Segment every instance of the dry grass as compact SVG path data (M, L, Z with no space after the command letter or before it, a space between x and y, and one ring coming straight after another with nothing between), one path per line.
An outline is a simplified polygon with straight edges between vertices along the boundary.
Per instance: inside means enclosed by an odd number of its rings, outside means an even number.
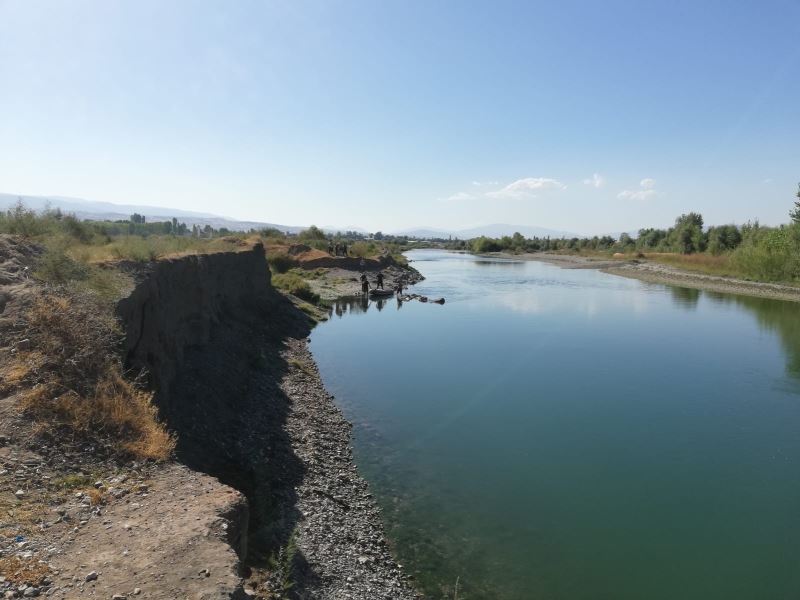
M724 255L715 256L710 254L701 253L693 254L658 253L646 253L645 256L649 260L691 271L699 272L707 274L725 276L736 276L737 272L730 263L730 255Z
M92 506L98 506L106 503L106 499L104 495L98 490L94 488L90 488L86 490L86 494L89 498L90 502Z
M290 358L287 363L293 368L304 372L309 375L314 375L314 371L310 364L304 361L299 360L294 358Z
M0 558L0 572L5 576L6 580L16 585L26 584L37 586L41 585L50 572L50 568L46 564L34 559L24 559L14 556Z
M119 236L104 244L86 243L71 239L66 251L70 258L84 264L102 263L117 260L131 260L145 262L161 258L170 258L194 254L204 254L218 252L247 250L258 240L258 236L228 236L209 239L166 235L162 236L154 235L146 237L131 235L129 236Z
M147 459L162 460L169 458L175 448L175 439L158 420L156 407L152 404L152 394L137 387L123 376L121 364L114 350L120 336L117 325L109 310L80 298L47 294L34 302L27 312L27 336L31 341L33 351L16 354L6 371L15 376L4 381L19 388L20 401L24 410L41 422L67 428L77 435L87 438L97 437L111 443L121 453Z

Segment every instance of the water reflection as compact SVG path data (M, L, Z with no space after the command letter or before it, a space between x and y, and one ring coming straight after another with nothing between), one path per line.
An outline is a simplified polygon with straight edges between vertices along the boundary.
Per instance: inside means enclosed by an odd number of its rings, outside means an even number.
M701 294L701 290L692 288L678 287L672 287L668 287L675 304L684 308L695 309L699 301Z
M800 307L797 303L763 298L743 296L735 296L711 292L705 292L708 298L716 303L729 305L730 304L745 308L754 314L762 331L778 334L785 352L787 360L786 370L788 375L800 380Z
M329 309L329 316L335 315L340 318L347 314L365 314L373 305L378 311L382 311L388 303L388 299L382 298L374 300L370 300L367 296L360 295L341 298L333 302ZM402 305L398 300L398 309Z
M340 318L346 314L362 314L368 311L370 304L369 299L365 296L350 296L348 297L343 297L333 302L329 310L329 316L335 315Z
M478 259L480 260L475 260L473 264L477 266L508 266L520 268L524 268L526 262L517 260L487 259Z
M733 305L744 308L754 314L761 330L772 334L777 333L780 339L787 358L786 371L789 376L800 380L800 307L797 303L749 296L740 296L690 288L676 287L667 286L674 302L679 307L690 310L695 310L701 298L706 298L713 303L723 305Z

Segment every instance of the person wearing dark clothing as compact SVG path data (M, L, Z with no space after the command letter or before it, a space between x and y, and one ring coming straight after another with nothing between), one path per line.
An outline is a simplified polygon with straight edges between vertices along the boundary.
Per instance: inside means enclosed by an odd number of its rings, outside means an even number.
M384 278L383 273L379 271L376 277L376 289L380 289L383 290L384 288Z
M362 293L366 295L369 291L369 283L367 277L365 273L362 273L360 277L361 284L362 288Z

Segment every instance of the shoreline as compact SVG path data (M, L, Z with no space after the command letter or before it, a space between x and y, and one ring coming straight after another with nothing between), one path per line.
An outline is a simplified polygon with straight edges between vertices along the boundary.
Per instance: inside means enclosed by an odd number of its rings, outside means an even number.
M283 352L292 366L280 384L291 404L285 425L292 447L304 470L304 476L295 489L296 503L293 508L301 515L295 527L296 544L305 559L296 573L298 587L304 597L369 599L380 598L411 600L422 597L397 561L386 537L383 515L374 498L368 482L363 478L354 461L352 443L352 426L325 387L308 344L310 338L288 340ZM266 589L280 590L280 582L272 580Z
M502 252L481 254L481 256L497 257L520 260L545 262L569 269L594 269L613 275L629 278L651 283L696 289L712 292L740 295L792 302L800 302L800 287L774 283L753 281L689 271L643 259L625 260L591 258L582 256L539 253L530 253L515 255Z
M308 344L312 321L270 283L263 247L256 245L251 251L180 257L148 263L133 289L116 301L116 314L125 333L125 355L131 368L149 373L148 388L157 392L153 402L180 442L176 455L161 463L121 455L113 438L85 439L58 428L46 431L19 406L24 386L0 390L0 505L12 518L0 527L0 596L49 596L55 598L102 597L306 598L368 600L375 598L413 600L422 597L391 552L381 511L353 458L351 425L324 386ZM0 263L9 273L9 286L0 281L0 298L6 301L0 320L0 371L8 366L10 357L32 343L22 325L28 301L44 289L38 281L24 277L23 266L34 265L33 252L20 238L0 238Z

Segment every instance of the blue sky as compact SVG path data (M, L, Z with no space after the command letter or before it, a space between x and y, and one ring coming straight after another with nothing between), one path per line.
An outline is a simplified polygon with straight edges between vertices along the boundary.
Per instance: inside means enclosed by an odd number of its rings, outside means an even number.
M667 225L682 211L701 211L709 224L759 219L769 225L787 221L800 173L800 1L729 2L679 1L659 2L443 2L160 1L0 0L0 192L73 196L103 201L160 205L287 224L352 225L387 231L421 225L457 228L505 221L591 234Z

